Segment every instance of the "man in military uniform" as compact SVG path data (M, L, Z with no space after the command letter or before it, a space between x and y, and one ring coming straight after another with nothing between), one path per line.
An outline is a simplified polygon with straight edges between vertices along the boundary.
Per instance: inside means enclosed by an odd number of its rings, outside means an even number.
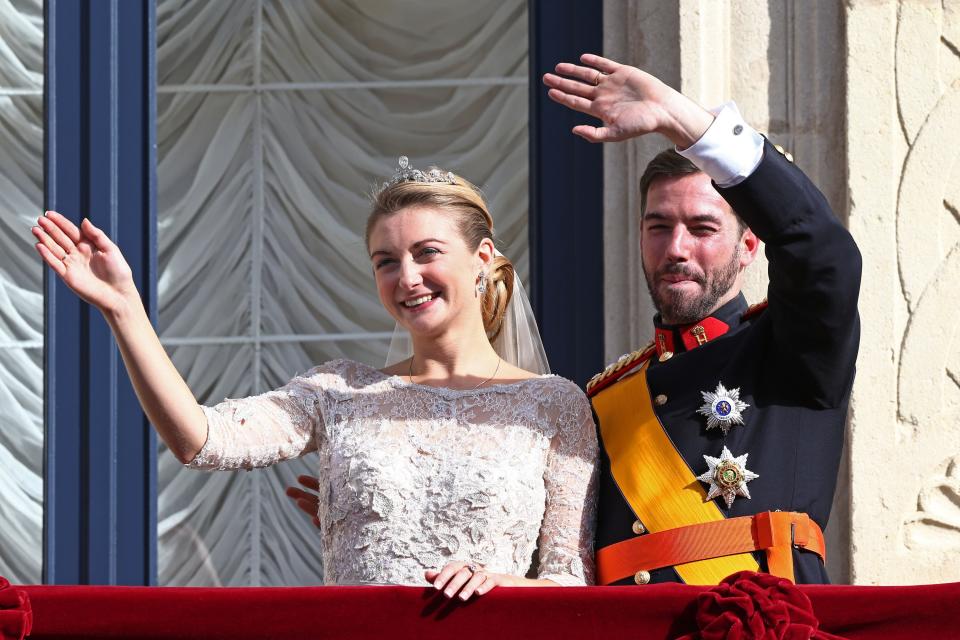
M857 304L862 259L854 243L821 194L789 158L749 127L731 104L711 113L643 71L596 56L584 55L580 65L563 63L543 78L554 101L602 120L602 127L579 125L573 132L592 142L620 141L657 131L677 147L654 158L641 180L640 243L644 272L656 309L654 343L613 363L588 384L602 443L597 556L599 584L641 584L674 581L711 585L740 569L768 571L804 583L827 583L822 533L832 504L859 339ZM769 262L768 303L749 308L741 292L742 274L758 251L762 239Z

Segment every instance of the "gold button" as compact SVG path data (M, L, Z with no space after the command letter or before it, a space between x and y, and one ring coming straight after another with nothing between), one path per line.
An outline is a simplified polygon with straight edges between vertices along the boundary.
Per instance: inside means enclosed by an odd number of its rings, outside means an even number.
M667 403L668 399L667 395L661 394L660 394L655 397L654 401L657 406L661 406Z
M673 357L673 352L669 351L664 351L659 357L659 361L661 362L665 362Z
M774 147L781 155L785 153L785 152L784 148L780 145L779 144L775 144Z
M646 529L642 522L637 520L633 523L632 528L634 534L639 535L646 533Z
M644 585L649 583L651 579L651 576L649 572L645 570L641 570L635 573L634 579L635 583L639 585Z
M793 163L794 159L791 153L790 152L786 152L785 151L784 156L788 162Z

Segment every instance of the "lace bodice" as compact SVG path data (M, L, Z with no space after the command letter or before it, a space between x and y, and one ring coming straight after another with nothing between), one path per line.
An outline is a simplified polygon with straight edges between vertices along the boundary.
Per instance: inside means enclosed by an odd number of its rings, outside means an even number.
M572 383L554 375L467 391L418 385L352 361L336 359L297 377L281 388L255 397L227 401L204 410L208 421L208 440L190 466L208 469L257 468L317 450L319 454L321 544L326 584L383 583L425 585L424 569L438 569L452 559L475 562L491 571L525 576L535 548L539 548L538 576L566 585L593 583L593 537L595 528L597 448L594 423L586 396Z

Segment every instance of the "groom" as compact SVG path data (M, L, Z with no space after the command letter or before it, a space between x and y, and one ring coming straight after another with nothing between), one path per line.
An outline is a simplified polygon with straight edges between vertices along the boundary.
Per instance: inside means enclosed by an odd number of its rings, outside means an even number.
M857 304L862 259L852 238L837 220L823 196L783 151L774 147L747 125L731 103L712 113L641 70L588 54L578 65L563 63L543 78L552 100L602 121L602 126L579 125L572 132L592 142L618 141L659 132L675 146L652 159L640 181L640 247L645 278L657 311L652 345L622 357L587 383L602 441L598 531L596 540L598 584L642 584L675 581L712 585L740 569L768 571L799 583L827 583L823 535L833 498L859 339ZM768 302L749 308L741 292L743 272L754 259L762 239L769 262Z

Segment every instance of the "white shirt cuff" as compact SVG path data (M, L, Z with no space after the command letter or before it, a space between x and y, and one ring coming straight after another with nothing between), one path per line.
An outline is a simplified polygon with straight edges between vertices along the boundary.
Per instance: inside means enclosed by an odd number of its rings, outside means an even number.
M692 162L712 179L718 186L723 188L735 186L748 177L758 167L763 155L763 137L745 122L736 106L732 101L710 111L716 116L714 121L698 141L688 148L682 151L678 149L678 153Z

